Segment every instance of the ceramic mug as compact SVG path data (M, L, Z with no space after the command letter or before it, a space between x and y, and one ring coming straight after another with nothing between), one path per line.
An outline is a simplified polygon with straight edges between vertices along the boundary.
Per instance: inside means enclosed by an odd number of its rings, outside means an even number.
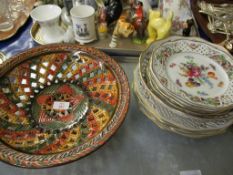
M41 28L41 35L45 43L49 44L50 43L59 43L63 41L63 39L65 32L59 25L59 20L61 13L61 9L59 6L51 4L46 4L48 5L42 5L37 7L31 11L30 15L33 19L34 21L38 22Z
M71 9L70 12L73 24L73 28L75 36L75 40L82 44L88 43L93 41L97 39L96 35L95 18L95 11L93 7L88 5L78 5L80 6L76 6Z

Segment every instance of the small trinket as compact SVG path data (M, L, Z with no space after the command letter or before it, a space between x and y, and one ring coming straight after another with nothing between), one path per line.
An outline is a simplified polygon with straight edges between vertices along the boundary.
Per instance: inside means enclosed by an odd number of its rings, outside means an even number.
M191 12L190 5L190 0L176 0L178 1L172 0L160 0L159 3L159 9L161 10L161 14L163 14L163 16L167 16L169 15L169 11L172 11L173 13L173 18L171 30L171 34L174 35L183 35L183 31L184 27L183 25L188 19L192 19L193 17L192 10ZM194 27L191 31L190 34L192 36L196 36L197 34L197 33Z
M128 15L127 11L126 13L125 11L120 17L118 20L113 32L112 37L112 39L109 45L111 48L115 48L117 45L119 35L120 36L122 36L126 38L134 32L134 27L131 23L127 21Z
M106 19L106 11L105 7L101 7L99 11L100 14L99 15L98 31L99 37L102 38L106 38L107 36L108 29Z
M162 39L168 36L170 32L172 24L173 14L173 12L171 11L169 11L168 15L166 18L162 17L161 18L161 14L159 10L150 10L149 15L149 22L147 27L148 33L148 38L146 42L148 44L149 44L156 40Z
M144 17L148 16L149 10L153 8L152 7L151 4L149 0L134 0L136 3L137 5L139 1L140 2L141 2L143 6L142 5Z
M104 4L106 8L106 20L108 25L117 20L120 16L122 12L122 5L120 0L105 0Z
M133 17L133 24L136 32L136 36L133 38L133 42L137 44L141 44L145 42L145 36L146 24L143 12L143 3L140 1L139 0L134 8L134 13L132 19Z
M194 20L193 19L189 19L184 23L183 27L184 27L182 32L183 36L190 36L191 29L194 24Z

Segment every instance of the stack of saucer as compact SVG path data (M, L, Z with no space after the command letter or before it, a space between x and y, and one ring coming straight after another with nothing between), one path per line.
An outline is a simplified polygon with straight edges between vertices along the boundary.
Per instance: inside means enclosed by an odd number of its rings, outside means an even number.
M218 134L224 132L233 122L233 85L233 60L231 55L221 47L212 44L198 38L170 37L170 38L156 42L151 45L141 54L139 63L134 72L134 89L141 110L161 128L176 132L183 135L191 137L203 137Z

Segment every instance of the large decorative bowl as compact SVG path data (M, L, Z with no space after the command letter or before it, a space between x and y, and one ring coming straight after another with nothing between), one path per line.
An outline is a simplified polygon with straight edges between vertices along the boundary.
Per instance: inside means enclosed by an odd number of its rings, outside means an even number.
M16 166L35 168L47 167L66 163L77 159L90 153L101 145L116 131L123 121L126 115L129 104L129 89L127 77L121 67L111 58L102 52L93 48L83 46L66 44L55 44L34 48L15 56L8 60L0 66L0 159Z

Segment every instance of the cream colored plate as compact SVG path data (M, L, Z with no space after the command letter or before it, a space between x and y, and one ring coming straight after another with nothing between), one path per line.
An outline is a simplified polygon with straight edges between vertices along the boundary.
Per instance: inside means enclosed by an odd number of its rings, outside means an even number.
M38 23L36 21L32 26L30 32L30 34L33 40L37 43L41 45L43 45L47 44L43 39L43 38L41 34L41 29ZM66 30L68 28L62 23L59 25L63 28L62 29Z

